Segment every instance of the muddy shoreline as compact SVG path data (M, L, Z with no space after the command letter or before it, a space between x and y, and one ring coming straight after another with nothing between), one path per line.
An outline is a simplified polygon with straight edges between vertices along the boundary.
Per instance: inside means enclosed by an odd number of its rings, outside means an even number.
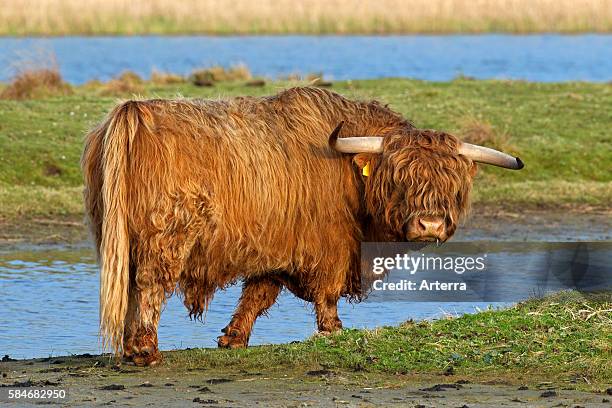
M501 240L510 241L514 240L527 241L589 241L612 240L612 208L575 207L561 208L529 208L521 209L496 206L481 206L475 205L471 214L462 224L453 238L454 241L467 240ZM35 217L24 217L16 219L0 219L0 244L4 250L42 246L56 245L74 247L92 246L88 229L85 225L83 216L73 215L49 218Z
M141 368L125 365L115 365L113 360L106 356L84 355L0 362L0 389L24 389L42 387L67 390L68 397L60 403L64 406L169 406L244 407L256 405L275 407L334 406L362 407L377 406L441 407L544 406L561 406L610 407L611 390L579 391L571 384L556 384L525 375L524 379L491 375L476 377L454 375L388 374L331 370L320 367L290 367L283 369L248 370L206 367L186 369L165 363L155 368ZM8 404L14 406L35 406L36 402L25 403L21 401ZM165 352L166 357L176 352Z

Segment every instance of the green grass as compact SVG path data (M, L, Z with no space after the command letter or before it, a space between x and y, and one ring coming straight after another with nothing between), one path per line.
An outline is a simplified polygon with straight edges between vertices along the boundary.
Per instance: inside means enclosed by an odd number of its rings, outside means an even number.
M384 327L373 330L348 329L328 337L316 336L302 343L255 347L240 350L196 349L166 353L166 360L169 365L185 368L220 367L241 369L306 367L397 374L439 374L451 371L455 374L489 380L504 379L516 382L522 377L534 383L535 379L583 384L588 388L604 387L612 382L612 292L586 295L575 292L561 292L543 299L533 299L504 310L488 310L459 317L432 321L408 322L398 327Z
M475 184L474 202L493 205L500 204L518 207L526 204L537 206L588 205L609 208L612 201L612 155L610 129L612 122L612 86L608 84L574 83L549 84L514 81L476 81L464 79L441 83L401 79L336 82L333 89L350 97L381 100L414 121L418 127L447 130L460 136L466 132L466 123L480 122L490 125L483 138L496 143L500 141L509 152L520 156L526 164L526 169L518 172L482 166ZM100 89L93 87L76 87L72 95L22 101L0 101L0 217L9 218L32 215L45 216L81 214L81 205L79 160L84 135L117 101L116 97L102 96ZM243 82L226 82L207 88L199 88L187 83L166 85L145 84L143 94L147 97L173 97L179 95L206 98L272 94L297 82L269 82L262 88L244 86Z

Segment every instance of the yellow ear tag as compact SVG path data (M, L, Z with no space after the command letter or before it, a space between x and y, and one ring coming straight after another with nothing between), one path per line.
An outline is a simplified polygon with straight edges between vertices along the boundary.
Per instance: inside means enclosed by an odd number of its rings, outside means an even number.
M369 162L363 167L362 172L363 176L367 177L370 176L370 162Z

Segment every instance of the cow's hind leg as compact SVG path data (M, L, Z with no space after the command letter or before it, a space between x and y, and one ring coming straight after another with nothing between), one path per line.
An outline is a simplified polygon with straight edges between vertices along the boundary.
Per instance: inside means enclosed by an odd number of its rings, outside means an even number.
M219 347L228 348L239 348L246 347L248 343L252 328L256 319L267 311L275 302L282 288L282 286L278 280L271 276L265 276L247 279L244 284L242 294L237 308L229 324L222 330L225 334L218 338L218 343Z
M124 356L139 366L149 366L158 364L161 360L162 356L158 348L158 341L157 330L162 308L167 297L174 292L181 273L194 243L194 233L186 229L173 228L163 233L155 234L150 239L143 239L132 254L135 264L133 277L130 286L129 302L124 331Z
M141 287L133 286L130 291L128 310L124 335L124 357L139 366L153 366L158 364L162 359L158 346L157 330L162 307L165 300L164 288L160 285L150 285L145 287Z
M134 274L131 270L131 277L130 290L128 302L128 308L125 321L123 344L123 356L125 360L131 361L134 354L134 350L133 346L137 332L139 319L138 318L138 301L137 292L135 289Z

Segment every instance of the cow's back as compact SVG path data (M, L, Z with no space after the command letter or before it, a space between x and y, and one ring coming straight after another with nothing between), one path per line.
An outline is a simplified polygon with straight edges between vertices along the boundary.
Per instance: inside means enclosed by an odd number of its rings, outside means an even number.
M167 228L167 223L198 227L198 241L216 268L227 269L239 267L256 272L277 269L310 269L321 263L346 258L349 252L354 252L359 232L354 217L359 204L353 173L348 162L343 160L327 146L327 136L335 124L309 99L305 101L290 93L268 98L239 98L228 101L144 101L152 114L153 122L149 132L141 132L130 148L130 175L133 197L142 197L132 202L132 226L146 231ZM133 231L134 236L142 236L141 231Z

